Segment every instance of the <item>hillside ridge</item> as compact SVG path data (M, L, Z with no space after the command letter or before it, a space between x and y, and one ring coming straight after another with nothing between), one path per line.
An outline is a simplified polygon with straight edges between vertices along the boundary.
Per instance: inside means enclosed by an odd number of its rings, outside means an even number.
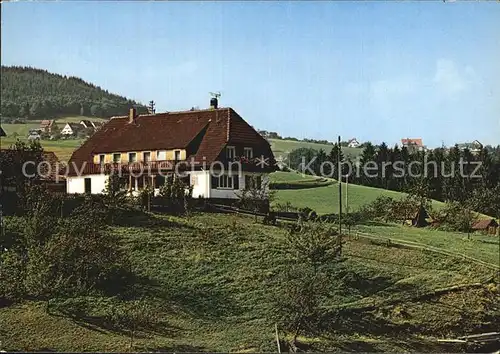
M18 118L37 119L50 118L67 115L81 115L108 118L112 116L125 114L131 106L135 106L141 114L147 111L144 105L133 100L117 94L111 93L109 91L75 76L64 75L37 68L21 66L1 66L2 77L1 84L1 110L2 118Z

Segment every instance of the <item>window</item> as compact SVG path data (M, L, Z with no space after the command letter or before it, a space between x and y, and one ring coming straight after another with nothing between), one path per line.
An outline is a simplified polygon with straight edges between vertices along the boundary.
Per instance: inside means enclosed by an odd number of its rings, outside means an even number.
M102 166L105 162L105 156L104 154L100 154L99 157L99 162Z
M253 158L253 148L249 147L245 147L244 150L244 156L249 159Z
M190 180L191 182L190 176L191 175L187 174L184 176L179 178L182 183L185 187L189 187L190 185Z
M143 161L146 162L150 162L151 160L151 152L143 152Z
M113 162L116 163L120 163L121 161L121 154L119 153L114 153L113 156Z
M155 176L155 180L154 182L155 188L159 188L166 184L166 179L164 175L161 175L159 174Z
M142 190L144 187L144 176L139 176L141 177L136 177L137 183L137 188L138 190Z
M233 146L227 146L226 149L226 156L228 159L232 159L235 158L236 154L235 147Z
M175 150L174 153L174 160L177 161L181 160L181 151L179 150Z
M128 157L129 162L136 162L137 157L135 152L131 153L130 154L129 152Z
M157 153L157 160L162 161L166 160L166 150L158 150Z
M212 177L212 188L225 189L239 189L239 178L236 174L235 176L222 175L218 177Z
M91 178L85 178L84 181L84 186L85 194L91 194Z
M248 189L253 188L257 189L261 189L262 185L262 180L261 176L249 175L245 175L245 188Z

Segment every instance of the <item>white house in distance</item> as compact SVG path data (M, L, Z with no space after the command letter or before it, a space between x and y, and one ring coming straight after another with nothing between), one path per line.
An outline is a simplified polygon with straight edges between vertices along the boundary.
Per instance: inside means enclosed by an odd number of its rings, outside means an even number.
M467 150L465 149L469 150L472 154L476 155L480 153L483 147L483 145L477 140L475 140L471 143L465 143L457 144L458 148L462 151Z
M103 124L102 122L93 121L89 120L82 120L78 123L84 127L84 128L89 129L97 130L101 128Z
M348 147L353 148L357 148L361 145L357 139L355 138L353 138L348 141Z
M70 160L67 181L67 193L87 193L98 194L103 192L110 173L120 170L126 181L126 188L133 194L149 185L153 187L157 194L164 183L166 174L175 172L176 167L185 173L184 181L193 187L193 198L202 197L212 199L237 199L240 191L255 177L258 183L263 183L267 178L267 174L275 170L275 160L268 142L231 108L219 108L216 99L212 99L210 109L140 115L136 115L135 109L131 109L128 116L114 117L93 135L78 149L74 152ZM234 164L232 172L228 170L229 164L238 160L242 166L240 175ZM210 173L211 165L215 173Z
M78 132L79 131L83 129L82 125L75 123L66 123L60 133L64 136L73 136L77 134Z

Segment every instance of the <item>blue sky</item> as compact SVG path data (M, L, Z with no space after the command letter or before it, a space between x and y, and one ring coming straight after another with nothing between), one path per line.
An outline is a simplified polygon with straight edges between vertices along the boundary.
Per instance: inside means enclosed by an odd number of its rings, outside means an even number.
M404 137L422 137L427 145L436 146L477 139L488 144L500 144L500 4L481 2L301 2L67 2L28 2L2 3L2 65L28 65L63 74L75 75L109 90L146 103L151 99L157 101L157 111L189 109L193 106L208 107L210 91L222 91L221 105L232 107L257 128L276 131L282 135L333 140L338 136L394 144Z

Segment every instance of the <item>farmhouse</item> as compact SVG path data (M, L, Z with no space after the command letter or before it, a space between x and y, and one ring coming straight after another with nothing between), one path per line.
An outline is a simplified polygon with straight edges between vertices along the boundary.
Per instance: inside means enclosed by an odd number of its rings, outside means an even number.
M480 153L483 146L478 140L475 140L471 143L463 143L457 144L457 145L460 150L460 151L469 150L472 154L476 155Z
M62 130L61 131L61 135L68 136L74 136L80 131L84 129L84 128L82 125L74 123L66 123Z
M49 190L60 192L64 192L65 186L65 180L62 168L59 164L59 160L54 152L44 151L39 154L35 152L10 149L0 149L0 167L3 172L1 178L2 191L11 191L15 192L18 181L18 176L25 162L33 162L26 165L26 170L29 176L37 174L40 178L36 179L36 183L45 185Z
M85 128L94 128L94 126L90 120L82 120L78 123L81 125Z
M423 142L421 138L405 138L401 139L402 146L407 148L410 151L423 151L427 148L423 145Z
M91 129L96 130L100 128L103 124L100 122L93 121L87 120L82 120L78 123L86 129Z
M216 99L211 99L211 109L138 115L135 109L130 109L129 116L114 117L74 152L70 160L67 181L67 193L103 193L110 173L121 173L125 181L125 187L133 194L147 186L153 187L156 194L165 182L165 176L174 172L193 188L193 197L201 197L213 199L238 199L238 190L244 189L247 184L254 180L261 184L267 179L267 174L275 170L275 161L269 143L256 131L232 108L218 108Z
M355 138L353 138L348 141L348 147L353 148L358 148L360 145L359 141Z
M498 227L499 227L498 223L493 219L487 219L483 220L480 220L473 225L472 229L475 231L480 231L487 234L496 235Z
M58 129L57 125L54 120L42 120L40 124L40 130L44 133L52 133L56 130Z

